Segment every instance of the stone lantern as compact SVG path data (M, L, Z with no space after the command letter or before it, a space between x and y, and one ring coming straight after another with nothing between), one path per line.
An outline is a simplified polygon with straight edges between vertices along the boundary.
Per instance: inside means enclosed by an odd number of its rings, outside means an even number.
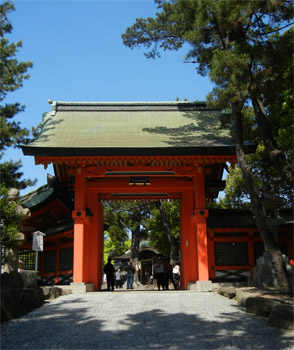
M286 221L284 219L280 217L279 210L285 203L285 201L281 198L277 196L267 194L262 197L261 202L263 212L266 217L267 223L270 230L276 242L277 243L278 243L277 232L278 228Z
M4 272L9 272L18 270L19 261L18 260L19 246L25 242L25 236L21 231L16 234L15 240L9 247L5 247L5 253ZM29 208L25 208L21 205L17 205L15 209L15 220L23 220L31 215ZM9 202L15 201L16 203L19 199L19 190L15 188L10 188L8 194L7 198ZM5 221L4 224L5 226Z
M262 209L267 221L268 226L273 236L274 240L278 243L278 235L277 233L278 229L285 221L279 214L279 209L286 203L283 199L275 195L268 191L264 191L261 200ZM277 279L271 257L269 252L265 251L263 255L257 259L256 263L256 267L252 268L252 280L253 284L262 287L272 287L279 288Z

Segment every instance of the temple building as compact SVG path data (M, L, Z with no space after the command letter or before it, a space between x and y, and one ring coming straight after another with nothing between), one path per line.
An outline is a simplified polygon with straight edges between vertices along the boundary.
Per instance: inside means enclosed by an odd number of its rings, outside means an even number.
M211 281L222 280L243 280L249 277L258 257L263 253L264 247L250 210L208 210L205 203L214 200L224 188L223 172L226 164L233 166L236 162L235 145L226 126L226 115L219 110L208 108L205 102L60 102L54 101L51 112L44 114L41 135L32 144L22 147L24 155L35 156L35 164L41 164L46 168L49 164L53 164L55 178L48 178L48 184L22 197L22 203L31 210L31 217L22 225L28 241L22 246L21 256L27 269L34 259L31 241L32 232L39 231L45 233L44 249L39 260L39 270L44 283L71 283L80 286L92 285L94 290L101 289L104 226L103 217L103 205L104 201L139 200L180 200L180 231L181 287L186 290L193 284L204 286ZM291 213L283 211L285 219L278 230L278 239L284 254L293 260L293 243L292 228L288 221ZM255 145L246 144L246 153L255 152Z

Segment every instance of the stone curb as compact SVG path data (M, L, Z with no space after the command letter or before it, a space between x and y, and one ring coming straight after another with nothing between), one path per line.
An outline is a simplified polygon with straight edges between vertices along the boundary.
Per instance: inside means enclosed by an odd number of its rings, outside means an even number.
M23 275L17 271L12 271L9 273L6 272L1 274L1 286L0 290L1 306L1 323L14 319L18 318L22 316L36 308L41 307L44 303L44 299L43 290L37 286L35 273L28 275Z
M51 286L43 286L45 287L40 287L43 289L44 297L45 300L54 299L59 297L65 295L71 294L73 292L69 289L64 289L59 287Z
M240 291L233 287L220 287L217 291L218 294L222 295L231 299L235 299L238 305L246 308L246 312L262 316L268 318L268 326L273 327L289 330L294 330L294 306L282 303L276 300L272 300L261 296L254 296L249 292Z

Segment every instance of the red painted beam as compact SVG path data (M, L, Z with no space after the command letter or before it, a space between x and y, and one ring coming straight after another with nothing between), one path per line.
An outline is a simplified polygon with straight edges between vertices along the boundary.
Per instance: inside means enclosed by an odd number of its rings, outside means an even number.
M127 178L108 178L92 179L87 182L87 189L92 190L96 190L100 193L142 193L165 192L180 192L186 189L193 189L193 183L191 179L187 178L156 178L150 177L150 185L146 186L129 186L129 177Z

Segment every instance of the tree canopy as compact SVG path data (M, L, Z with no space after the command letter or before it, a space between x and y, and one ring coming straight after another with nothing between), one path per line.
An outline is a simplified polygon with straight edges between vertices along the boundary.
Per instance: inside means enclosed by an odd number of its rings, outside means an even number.
M171 258L172 261L176 261L179 257L179 203L175 202L158 202L146 203L139 200L134 202L113 202L105 204L104 213L104 222L108 227L106 234L104 243L105 247L104 252L104 256L105 262L110 254L111 257L122 255L128 249L132 249L132 258L137 258L139 251L139 244L144 239L150 240L151 246L159 251L167 257Z
M159 10L155 18L137 19L133 26L128 28L122 36L124 44L131 48L142 46L146 48L146 55L149 59L160 55L162 50L177 50L188 42L190 48L187 53L186 58L197 65L197 72L203 75L209 74L211 80L217 85L209 98L224 108L232 108L231 103L237 101L242 108L249 104L254 108L254 123L258 125L258 131L260 139L264 144L264 151L281 179L292 186L293 182L293 166L288 153L285 157L285 146L291 154L292 144L285 140L293 139L292 115L293 107L291 100L293 93L293 30L286 31L293 17L293 1L266 1L222 0L218 1L208 0L179 0L175 1L155 0ZM274 98L278 92L279 99ZM282 112L282 105L286 113Z
M21 122L15 121L15 116L24 111L25 106L17 102L13 103L5 103L6 95L22 87L24 80L29 79L28 69L32 67L32 62L21 62L17 60L16 56L19 50L22 46L22 42L12 43L7 39L13 28L8 18L9 13L15 9L12 1L5 1L0 4L0 50L1 54L0 65L0 126L1 130L0 153L0 169L1 179L0 198L1 210L0 214L1 224L1 230L0 245L5 245L5 260L8 261L9 268L18 269L17 247L20 242L20 237L22 236L19 232L21 224L21 220L22 216L19 211L20 205L18 199L12 200L9 199L9 188L15 188L19 190L35 184L36 180L28 179L23 179L22 165L21 160L13 160L3 161L4 153L11 147L19 147L23 144L27 144L32 138L28 129L21 126ZM37 131L35 128L33 133ZM13 262L11 265L9 261Z
M106 254L112 257L122 255L129 247L129 239L128 228L124 221L128 221L128 216L124 208L123 203L115 202L105 203L104 212L104 221L108 228L106 232L104 243L104 259L106 264L107 258Z
M179 202L170 201L172 202L165 201L163 202L158 202L152 205L150 215L146 224L148 231L149 237L151 242L151 246L161 252L162 254L170 259L172 263L174 263L179 260L180 242L180 233L179 222L180 206Z
M17 53L22 46L22 42L10 43L7 37L13 30L12 25L8 19L9 12L14 11L14 4L10 1L6 1L0 5L0 44L1 46L0 75L1 82L0 87L0 121L1 131L0 154L0 162L1 182L5 184L7 188L11 187L15 187L19 189L23 189L28 186L32 186L36 181L29 179L24 180L20 178L24 175L21 171L21 161L12 160L3 162L2 160L5 152L9 147L19 147L23 144L27 144L32 138L28 129L21 126L21 123L14 120L16 115L24 111L25 106L17 102L13 103L5 103L5 99L8 93L16 90L22 87L24 80L29 79L28 69L33 66L32 62L19 62L16 57Z
M19 201L10 201L8 198L8 191L2 184L0 187L0 197L1 219L1 226L0 231L1 229L0 243L7 247L13 246L15 242L18 238L18 233L20 229L21 222L17 216L17 208L19 205Z

